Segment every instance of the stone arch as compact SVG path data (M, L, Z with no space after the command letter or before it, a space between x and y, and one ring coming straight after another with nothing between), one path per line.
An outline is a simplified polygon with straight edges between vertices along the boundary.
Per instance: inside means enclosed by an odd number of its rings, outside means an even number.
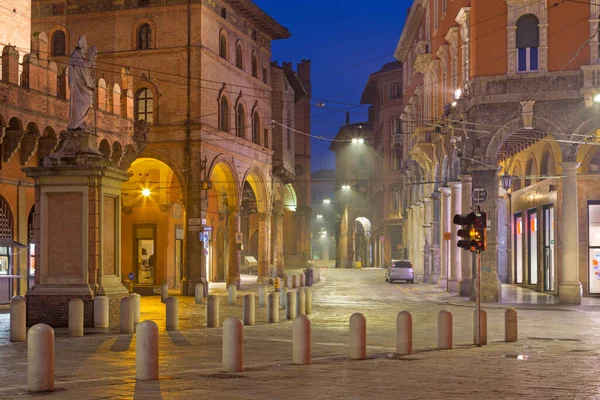
M113 162L117 165L118 165L123 155L122 144L118 141L114 141L112 147L111 158Z
M241 185L237 177L239 176L235 167L235 164L225 155L221 154L214 158L207 172L207 176L209 176L214 190L215 190L219 196L225 194L228 201L228 206L240 206L240 196L239 196Z
M50 29L48 34L49 51L51 56L64 56L69 54L71 49L70 44L70 35L68 29L65 25L61 24L57 24ZM54 44L55 34L60 31L64 36L64 54L55 54Z
M5 128L7 126L6 123L4 116L1 113L0 116L0 129Z
M512 177L511 189L513 193L514 192L522 188L523 186L523 172L520 161L516 161L513 165L512 167L512 171L510 174Z
M99 150L106 158L110 158L111 154L111 147L109 143L106 139L102 139L104 140L101 140L99 146Z
M178 163L172 158L166 154L161 151L146 147L143 152L139 156L139 158L152 158L162 162L172 170L179 182L186 182L184 173L182 169ZM126 145L124 153L121 162L122 164L125 159L130 151L134 150L132 145ZM182 185L182 190L183 198L186 199L186 189L185 185Z
M525 173L524 186L527 187L537 182L536 176L538 175L538 166L535 155L532 153L530 153L527 159L525 167Z
M265 213L269 211L271 207L269 203L269 195L268 190L263 177L259 170L255 168L250 168L246 173L244 177L243 182L248 182L252 189L254 193L257 203L257 212L261 213Z
M556 167L556 163L553 150L551 144L546 144L542 151L542 156L540 162L539 170L542 177L553 176L555 175Z
M224 28L220 30L219 35L219 43L218 47L219 51L219 56L226 60L228 59L228 37L227 32Z

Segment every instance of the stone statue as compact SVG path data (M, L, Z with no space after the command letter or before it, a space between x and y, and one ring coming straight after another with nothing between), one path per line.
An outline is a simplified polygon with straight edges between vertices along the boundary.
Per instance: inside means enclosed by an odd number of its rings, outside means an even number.
M70 93L69 118L67 128L68 131L82 130L89 130L85 120L93 103L95 88L95 81L92 75L92 71L95 66L95 57L97 52L94 45L88 50L87 44L85 36L81 36L76 47L70 58L68 69L68 77Z

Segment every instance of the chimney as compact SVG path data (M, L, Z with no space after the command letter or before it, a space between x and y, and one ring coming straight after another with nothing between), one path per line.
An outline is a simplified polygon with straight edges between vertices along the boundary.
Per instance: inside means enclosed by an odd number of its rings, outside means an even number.
M348 111L346 111L346 125L349 125L350 123L350 112Z

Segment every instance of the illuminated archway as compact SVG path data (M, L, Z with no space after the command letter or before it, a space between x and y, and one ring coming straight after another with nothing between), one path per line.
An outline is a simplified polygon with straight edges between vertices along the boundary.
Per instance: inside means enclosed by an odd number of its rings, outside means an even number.
M355 224L353 231L354 240L353 244L354 252L354 262L360 262L361 267L366 267L371 265L372 255L371 242L370 244L372 226L370 221L365 217L356 217L354 222Z

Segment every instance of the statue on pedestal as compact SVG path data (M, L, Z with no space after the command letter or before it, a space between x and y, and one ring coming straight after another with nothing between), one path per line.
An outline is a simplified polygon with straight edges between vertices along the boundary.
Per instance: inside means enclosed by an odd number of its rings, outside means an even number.
M94 103L95 83L93 76L92 71L95 66L95 59L97 51L95 45L88 49L85 36L81 36L75 49L70 57L68 69L68 80L70 91L69 117L67 127L67 131L88 130L88 125L85 120Z

